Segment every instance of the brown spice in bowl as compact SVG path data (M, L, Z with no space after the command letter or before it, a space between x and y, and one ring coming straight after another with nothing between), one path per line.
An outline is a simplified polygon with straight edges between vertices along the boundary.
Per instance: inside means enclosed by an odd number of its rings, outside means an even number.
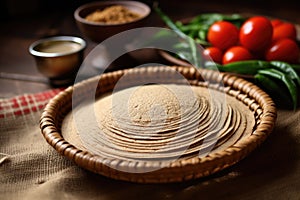
M97 10L88 15L87 15L85 19L88 21L104 23L109 24L117 24L130 22L140 18L140 15L137 13L131 11L127 8L123 6L119 5L113 5L115 6L110 6L106 8L103 10Z

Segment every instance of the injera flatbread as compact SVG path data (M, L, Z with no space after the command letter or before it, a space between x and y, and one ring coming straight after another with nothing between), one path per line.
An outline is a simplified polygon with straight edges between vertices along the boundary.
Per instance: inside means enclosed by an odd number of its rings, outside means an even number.
M198 86L194 86L167 84L159 85L147 85L131 87L117 92L110 93L103 95L96 100L93 105L86 105L77 108L68 114L63 121L62 126L62 133L65 140L71 143L78 148L106 158L134 161L170 160L175 158L182 159L205 156L211 152L219 152L233 145L243 137L248 137L254 128L255 124L254 115L243 102L237 101L234 97L216 90ZM74 119L74 111L80 119ZM92 106L94 113L90 113L91 109ZM83 124L85 127L77 128Z

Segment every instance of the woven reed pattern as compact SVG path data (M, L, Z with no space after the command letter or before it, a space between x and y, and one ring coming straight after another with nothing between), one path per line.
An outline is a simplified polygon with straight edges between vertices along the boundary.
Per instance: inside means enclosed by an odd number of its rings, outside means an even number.
M208 70L197 70L193 68L179 67L150 67L117 71L109 73L87 80L68 88L50 101L46 107L41 117L40 126L43 134L48 143L56 149L61 154L72 160L80 166L96 173L116 179L144 183L177 182L198 178L214 173L234 164L242 159L258 146L272 131L276 117L276 108L269 96L253 84L244 80L228 74L220 74L216 72ZM113 90L115 86L125 73L129 81L127 81L118 89L120 90L135 86L148 81L153 81L153 76L157 82L164 84L183 84L182 79L174 80L173 71L179 72L188 82L192 86L203 88L209 88L215 91L223 92L235 101L243 105L253 117L253 123L247 121L248 115L244 116L245 112L234 109L221 108L230 114L231 124L233 124L232 131L225 130L223 134L219 134L220 138L214 150L206 156L202 157L198 155L199 147L198 143L194 143L187 150L183 156L167 164L160 160L156 160L156 156L160 155L164 158L171 158L177 145L171 146L172 150L165 154L152 154L146 159L137 159L135 154L119 151L114 152L109 150L109 144L105 143L108 147L104 149L100 149L97 153L89 151L83 144L74 144L68 139L64 138L64 133L62 133L62 125L66 116L72 110L72 103L76 105L81 102L88 93L93 92L98 96L102 95ZM141 156L146 153L153 150L153 145L148 145L151 149L147 148L147 143L141 145L137 143L130 146L130 142L121 142L117 138L121 135L116 135L112 132L107 132L111 138L119 144L134 149ZM163 135L159 140L154 141L154 145L160 145L167 135ZM223 145L232 137L236 137L235 141L227 146ZM243 130L237 131L241 123L247 123L247 125ZM73 91L76 90L76 102L72 102ZM95 83L99 85L96 90L92 87ZM143 172L150 171L146 173L129 173L132 172ZM207 110L204 107L198 109ZM226 123L220 119L220 123ZM136 130L130 133L138 133ZM184 144L185 140L179 140ZM196 117L197 121L202 119ZM115 128L111 125L110 129ZM123 129L122 132L127 130Z

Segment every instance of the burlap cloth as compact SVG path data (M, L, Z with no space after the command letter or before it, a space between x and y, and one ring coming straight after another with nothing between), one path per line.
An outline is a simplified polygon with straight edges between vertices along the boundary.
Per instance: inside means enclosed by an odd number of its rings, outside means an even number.
M209 177L183 183L169 184L137 184L114 180L86 171L60 155L48 144L40 133L39 120L42 109L49 99L59 92L59 90L52 90L37 94L29 94L7 99L0 100L0 200L13 199L133 199L300 199L300 108L296 111L279 110L277 122L274 132L261 146L246 158L232 167Z

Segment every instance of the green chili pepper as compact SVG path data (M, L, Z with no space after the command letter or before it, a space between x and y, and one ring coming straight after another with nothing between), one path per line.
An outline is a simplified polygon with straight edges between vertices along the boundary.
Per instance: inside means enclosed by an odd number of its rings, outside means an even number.
M174 48L177 50L186 50L190 48L188 44L189 43L181 42L176 44L175 43Z
M194 39L196 43L204 46L209 46L210 44L210 43L204 40L198 39L200 38L196 38Z
M221 64L216 63L212 61L208 61L204 62L204 68L213 70L217 70L221 71L223 67Z
M208 24L212 24L213 22L222 20L223 18L222 14L216 13L206 13L199 15L193 18L190 22L190 24L198 24L200 23L205 24L203 23Z
M288 63L280 61L270 61L271 66L275 67L274 68L279 70L283 72L298 84L299 87L300 85L300 79L298 75L291 65Z
M255 75L258 71L259 70L269 68L270 65L269 62L265 61L257 60L248 60L244 61L239 61L226 64L219 68L220 71L238 73L238 74L251 75Z
M224 16L223 20L226 21L230 22L236 26L238 28L240 28L242 25L246 20L246 18L238 14L233 14L231 15L224 15Z
M246 18L239 14L232 14L230 15L223 15L223 20L228 21L234 21L232 22L237 21L243 22L247 19Z
M187 32L195 30L197 31L203 29L207 29L208 27L208 25L204 24L184 24L186 25L182 25L178 26L179 29L184 32ZM177 22L176 21L176 25L181 23Z
M201 41L202 40L206 41L207 32L209 31L206 30L199 30L198 33L198 37Z
M199 15L193 18L190 22L190 24L200 24L198 23L205 24L210 24L210 25L217 21L222 21L222 20L234 22L240 21L241 23L246 20L245 19L245 18L238 14L226 15L218 13L206 13Z
M198 36L198 30L193 30L188 33L186 34L190 37L193 38L197 38Z
M256 74L254 77L256 84L261 86L265 91L273 97L279 97L276 99L277 98L273 98L277 100L277 101L285 103L286 103L287 101L290 106L292 103L290 97L286 94L288 93L284 92L283 89L278 83L279 82L274 81L274 79L270 78L269 77L262 74ZM282 90L283 92L277 92Z
M196 43L195 42L192 38L188 36L178 28L174 22L163 12L157 7L159 6L154 6L154 9L161 18L166 24L166 25L174 31L180 37L185 40L187 40L190 46L190 52L192 56L192 64L197 67L199 67L199 63L198 61L200 60L197 55L196 47Z
M197 55L197 52L195 43L193 39L189 37L188 39L191 50L192 60L193 63L192 64L197 67L201 67L199 65L200 62L201 64L200 56Z
M288 90L292 98L292 102L295 110L297 106L297 100L298 96L297 91L297 87L296 85L287 75L280 71L276 69L263 69L265 70L260 70L259 69L258 74L260 74L274 78L278 80L280 80L284 83ZM278 92L280 92L279 90Z
M161 30L154 35L154 39L164 38L165 37L169 37L170 35L171 34L167 31L163 29L164 30Z
M245 61L240 61L234 62L227 64L224 65L218 64L214 62L208 61L204 63L204 67L207 68L216 68L216 67L222 72L228 72L246 75L253 75L257 74L258 71L262 69L266 69L269 68L270 64L266 61L256 60L247 60Z
M179 35L180 37L185 39L187 37L186 34L183 33L170 18L160 10L161 9L156 6L154 6L154 9L156 12L166 24L169 27Z
M191 54L187 53L189 52L184 51L180 51L178 52L177 52L176 56L177 56L181 59L188 61L189 61L193 60L191 58Z
M300 74L300 65L296 64L290 64L293 68L294 70Z
M182 27L185 25L180 21L176 21L175 24L180 30L181 28Z

